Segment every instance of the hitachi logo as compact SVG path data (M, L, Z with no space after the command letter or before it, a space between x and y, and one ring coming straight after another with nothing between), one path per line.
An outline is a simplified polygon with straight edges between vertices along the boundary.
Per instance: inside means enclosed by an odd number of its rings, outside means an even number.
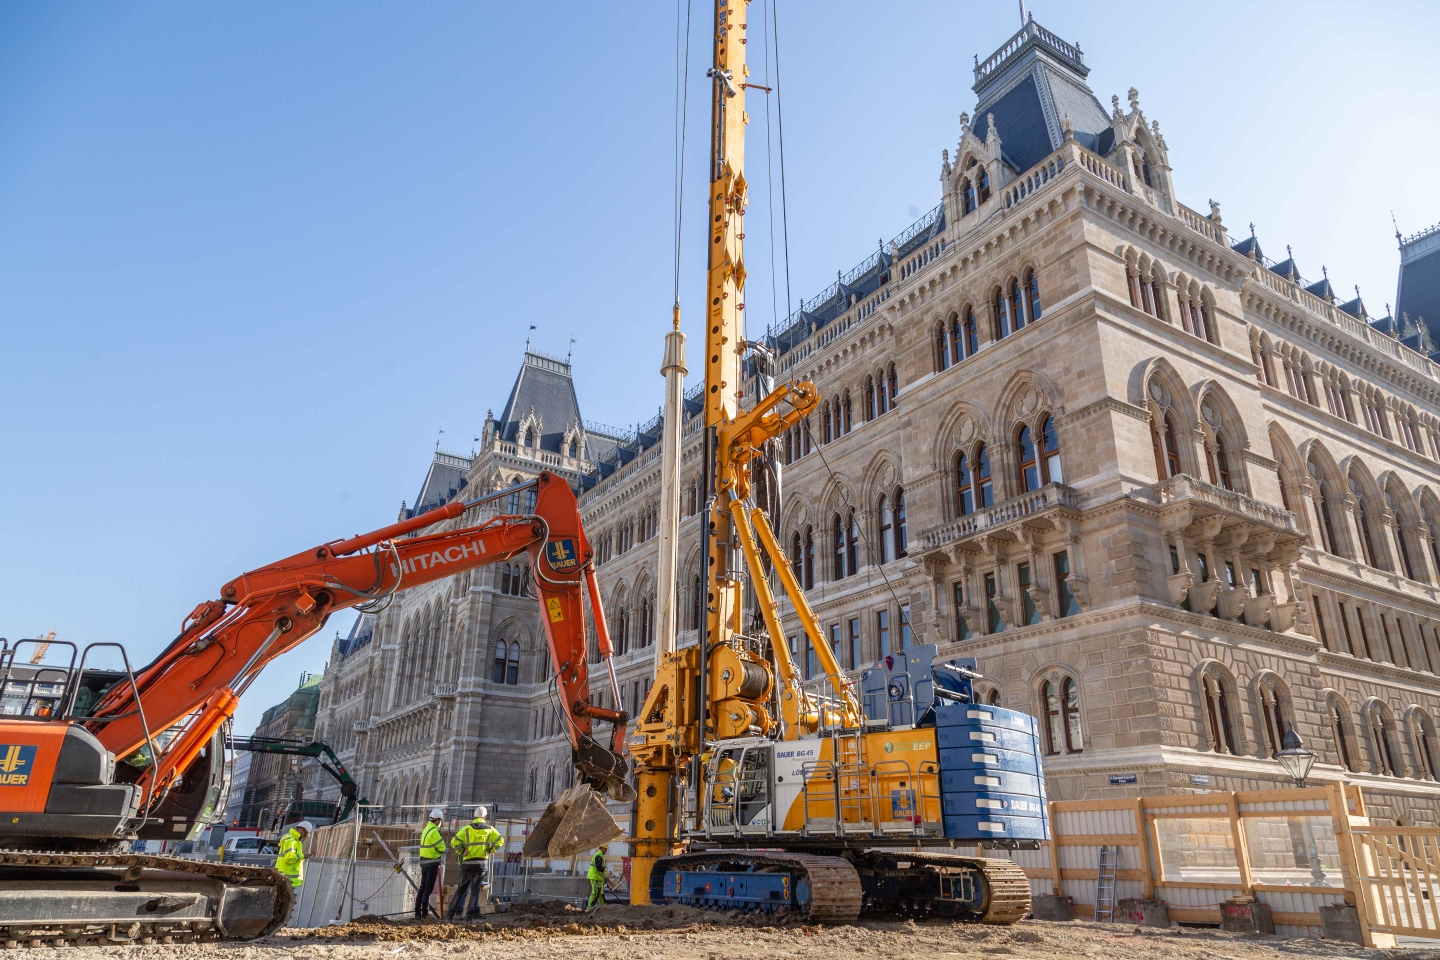
M428 554L422 554L401 561L398 567L393 562L390 566L392 575L398 576L402 573L413 574L418 570L427 570L431 567L460 561L468 557L477 557L487 552L483 541L476 540L466 544L447 547L443 552L437 550Z

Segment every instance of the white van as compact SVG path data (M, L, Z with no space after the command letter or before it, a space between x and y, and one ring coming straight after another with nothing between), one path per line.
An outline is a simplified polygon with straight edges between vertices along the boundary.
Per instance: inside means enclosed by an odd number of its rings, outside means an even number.
M222 849L226 860L236 856L247 856L278 855L279 850L277 841L254 836L238 836L227 838Z

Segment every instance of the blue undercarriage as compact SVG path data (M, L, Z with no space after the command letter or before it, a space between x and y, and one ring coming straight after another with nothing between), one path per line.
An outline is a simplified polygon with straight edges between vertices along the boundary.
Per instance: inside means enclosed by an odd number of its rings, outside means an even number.
M808 907L810 899L808 880L789 871L776 872L771 868L763 872L744 869L714 870L672 870L665 873L663 887L666 900L710 910L776 911L782 908L801 909Z

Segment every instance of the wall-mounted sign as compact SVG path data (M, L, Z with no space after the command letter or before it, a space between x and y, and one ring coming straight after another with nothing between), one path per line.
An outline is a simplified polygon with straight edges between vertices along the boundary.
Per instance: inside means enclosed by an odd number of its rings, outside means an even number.
M1190 774L1189 779L1191 785L1198 786L1209 786L1211 783L1211 778L1207 775L1202 775Z
M1137 775L1132 773L1126 774L1109 775L1109 781L1110 785L1124 785L1135 784L1139 781Z

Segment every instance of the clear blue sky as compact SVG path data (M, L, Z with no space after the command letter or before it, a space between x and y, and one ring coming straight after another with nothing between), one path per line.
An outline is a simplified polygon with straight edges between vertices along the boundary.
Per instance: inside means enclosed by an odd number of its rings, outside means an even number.
M417 490L440 428L447 446L466 452L488 409L502 407L531 323L537 348L564 355L571 337L583 414L621 426L652 416L661 398L657 365L670 310L675 9L673 3L435 4L9 4L0 9L0 543L0 635L122 640L142 663L174 636L183 617L233 575L320 542L385 524ZM1290 243L1307 276L1327 265L1338 290L1359 283L1373 313L1394 297L1397 259L1390 210L1407 234L1439 220L1440 8L1430 2L1149 4L1032 2L1041 24L1082 46L1101 102L1133 85L1168 140L1180 200L1199 210L1213 197L1237 237L1252 219L1272 256ZM956 144L959 112L972 109L972 55L986 56L1019 26L1014 2L779 2L792 294L809 297L938 202L940 149ZM695 316L701 281L708 3L696 0L683 304ZM764 101L751 96L750 323L769 320ZM272 665L241 707L242 730L329 656L328 635ZM763 83L762 42L750 44L753 73Z

